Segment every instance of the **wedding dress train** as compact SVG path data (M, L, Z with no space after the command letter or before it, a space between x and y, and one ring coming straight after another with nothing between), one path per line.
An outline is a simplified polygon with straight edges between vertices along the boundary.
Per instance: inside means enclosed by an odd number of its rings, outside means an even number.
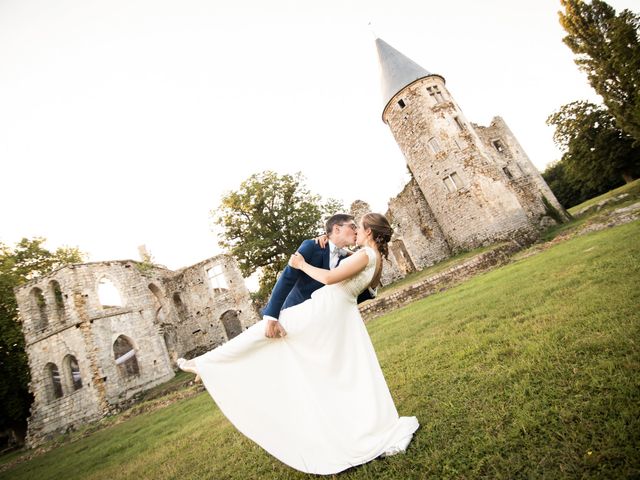
M365 247L369 260L365 269L353 277L337 284L325 286L314 292L311 299L281 312L280 321L288 334L283 338L272 339L265 337L265 320L258 322L233 339L217 348L187 362L180 360L180 368L199 374L207 390L222 411L237 429L285 464L307 473L332 474L369 461L379 456L391 455L405 450L419 425L416 417L399 417L356 303L356 296L369 285L375 271L376 255L371 248Z

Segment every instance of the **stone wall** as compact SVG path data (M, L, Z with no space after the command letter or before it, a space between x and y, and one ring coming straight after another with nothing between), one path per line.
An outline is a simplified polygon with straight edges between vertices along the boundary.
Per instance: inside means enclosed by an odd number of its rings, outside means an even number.
M359 224L360 221L363 215L372 211L369 204L361 200L355 200L350 207L349 212L354 218L355 222Z
M538 224L543 216L547 213L542 197L545 196L551 205L568 221L568 216L536 168L530 160L503 119L497 116L492 121L488 127L472 124L474 128L494 162L503 173L505 183L515 193L533 224Z
M390 248L396 258L400 252L406 251L415 269L420 270L451 256L451 250L441 229L432 211L416 181L412 179L396 197L390 200L388 210L386 214L394 229L396 236L394 243L402 243L396 248Z
M137 394L173 377L176 359L181 356L194 356L224 342L258 320L242 278L232 257L222 254L176 272L148 264L131 261L98 262L66 266L16 289L16 293L31 373L30 389L34 396L27 436L27 445L35 446L53 434L113 412ZM173 300L177 297L183 299L181 303Z
M252 306L250 296L234 259L228 255L220 255L179 271L176 275L165 280L163 286L166 293L165 300L170 311L174 320L163 323L163 332L172 346L174 361L179 357L192 358L225 342L253 324L257 321L257 314ZM215 275L217 266L225 279L216 287L208 277L208 271Z
M514 193L505 183L504 174L486 152L483 143L471 124L466 119L445 87L444 81L441 76L433 75L416 81L403 89L394 96L383 113L383 117L404 154L411 172L426 200L452 251L469 249L507 239L515 235L527 234L534 230L523 207ZM432 95L433 89L437 89L437 95Z

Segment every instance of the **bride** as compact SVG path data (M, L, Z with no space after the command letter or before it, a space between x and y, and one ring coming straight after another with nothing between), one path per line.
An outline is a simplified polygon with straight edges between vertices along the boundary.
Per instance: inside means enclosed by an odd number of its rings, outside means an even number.
M363 216L357 231L357 244L362 248L330 271L308 265L299 253L293 254L288 264L326 285L312 293L311 299L282 311L279 320L288 335L278 338L266 338L264 319L223 345L191 360L178 359L178 365L183 370L198 374L207 390L222 411L237 429L284 463L300 471L317 474L333 474L376 458L405 451L419 425L416 417L399 417L356 303L357 295L369 286L377 286L381 275L382 255L387 256L392 229L384 215L369 213Z

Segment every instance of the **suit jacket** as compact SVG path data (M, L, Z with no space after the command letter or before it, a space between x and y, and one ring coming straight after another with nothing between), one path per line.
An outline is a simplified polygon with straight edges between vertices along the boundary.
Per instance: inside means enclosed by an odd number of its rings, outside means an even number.
M323 286L323 284L313 279L301 271L287 266L279 277L267 304L261 313L277 319L281 310L301 303L309 299L314 291ZM297 250L305 259L308 264L319 268L330 269L330 249L327 245L323 250L314 240L305 240ZM358 303L373 298L366 288L358 297Z

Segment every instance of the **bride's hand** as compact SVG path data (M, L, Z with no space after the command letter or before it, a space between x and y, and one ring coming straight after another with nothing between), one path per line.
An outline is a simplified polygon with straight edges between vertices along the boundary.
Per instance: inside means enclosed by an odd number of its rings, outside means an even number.
M328 236L325 234L319 236L314 239L315 243L319 245L321 247L320 248L324 249L328 243Z
M306 263L304 258L300 253L296 252L291 256L291 257L289 261L289 266L296 269L301 269L304 265Z

